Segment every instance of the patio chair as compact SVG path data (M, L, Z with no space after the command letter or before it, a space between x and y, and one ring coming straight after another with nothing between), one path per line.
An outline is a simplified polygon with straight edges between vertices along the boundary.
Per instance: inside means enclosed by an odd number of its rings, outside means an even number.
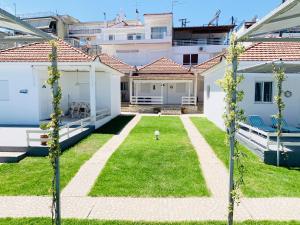
M70 112L71 118L74 118L74 116L79 116L79 106L77 102L72 102L70 108Z
M248 121L250 125L259 129L266 132L276 132L276 129L265 124L263 120L260 116L256 115L252 115L248 116Z
M282 130L283 132L292 133L300 133L300 129L293 126L288 125L285 119L282 119ZM271 116L272 126L275 128L277 128L279 120L274 116Z

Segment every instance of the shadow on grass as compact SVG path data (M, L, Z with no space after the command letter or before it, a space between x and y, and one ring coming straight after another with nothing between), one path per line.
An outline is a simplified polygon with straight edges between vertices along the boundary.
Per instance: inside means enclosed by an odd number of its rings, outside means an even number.
M94 133L107 134L113 134L115 135L120 133L123 129L135 116L136 115L121 115L113 119L98 129L94 131Z

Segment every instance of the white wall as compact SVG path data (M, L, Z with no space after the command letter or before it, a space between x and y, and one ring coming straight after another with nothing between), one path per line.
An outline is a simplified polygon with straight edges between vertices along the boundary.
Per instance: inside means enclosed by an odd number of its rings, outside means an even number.
M245 74L245 79L241 85L241 89L243 89L245 93L244 100L240 103L241 107L245 109L246 116L251 115L259 115L264 119L265 123L271 125L270 116L277 114L277 107L274 102L270 103L255 103L254 99L255 95L255 82L262 81L269 81L273 82L273 97L276 93L276 86L273 74ZM287 90L292 92L292 96L288 98L284 97L283 98L284 103L286 104L286 108L284 112L284 116L288 123L294 125L298 125L300 121L300 88L299 90L300 82L300 78L299 74L287 74L288 78L283 85L283 91L287 91Z
M224 128L224 124L222 116L224 112L225 104L223 99L225 95L221 89L216 83L216 81L224 76L225 68L225 61L209 71L204 73L204 113L208 119L212 121L221 128ZM254 101L255 93L255 82L260 81L273 81L273 97L276 93L276 89L274 81L273 74L258 74L250 73L248 74L244 74L245 79L240 85L240 89L245 92L244 98L240 105L245 111L245 115L258 115L262 117L266 124L271 125L270 116L276 114L277 110L276 104L272 103L257 103ZM294 94L289 98L284 97L284 101L286 105L286 108L284 112L284 116L288 123L294 126L300 124L300 88L299 90L300 82L300 78L299 74L287 74L288 79L284 82L283 89L285 91L290 91ZM210 97L207 96L207 89L210 85Z
M120 76L118 75L111 75L110 78L111 82L110 83L110 91L111 109L111 116L114 117L118 116L121 112L121 98L120 81Z
M9 100L0 101L0 124L28 124L32 125L39 124L39 112L38 108L37 87L37 80L34 74L30 65L25 63L16 63L12 65L11 63L0 63L0 80L8 80L9 84ZM29 93L20 93L21 90L27 90Z
M111 85L111 79L109 74L108 73L100 72L96 72L96 110L99 109L110 108L111 106L111 89L110 91Z
M217 66L212 70L209 71L209 73L205 73L204 82L204 113L207 117L207 118L213 122L219 127L224 130L224 122L222 117L225 111L224 109L225 107L224 99L225 95L222 89L217 85L216 81L223 78L224 74L225 62L223 61L222 63ZM208 94L208 87L210 87L210 93L208 97Z
M224 45L205 45L201 46L200 45L196 46L173 46L171 50L170 58L176 62L180 64L183 64L183 55L186 54L198 54L198 63L201 63L208 60L221 52L228 46ZM199 49L202 48L202 50Z

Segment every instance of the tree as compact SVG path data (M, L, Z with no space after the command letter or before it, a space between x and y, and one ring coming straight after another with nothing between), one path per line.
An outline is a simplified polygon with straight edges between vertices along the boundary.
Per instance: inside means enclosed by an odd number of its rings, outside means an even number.
M283 112L285 108L285 103L284 105L282 94L283 94L282 85L286 78L285 73L285 72L282 62L281 64L276 66L274 63L273 67L273 71L277 89L277 91L276 95L274 99L276 104L277 104L278 111L276 115L277 127L277 166L280 166L280 146L282 133L283 119Z
M61 96L61 89L59 85L60 73L58 70L57 61L57 47L58 49L57 42L53 39L50 43L52 50L51 54L49 54L49 60L51 61L51 65L48 69L49 76L47 82L50 86L52 90L52 102L53 112L51 115L51 121L48 125L49 130L50 128L49 134L50 140L48 144L49 146L49 156L53 171L52 185L51 189L52 193L52 205L51 209L52 217L52 224L61 225L60 200L60 176L59 159L61 151L60 147L59 138L59 120L62 113L60 108Z
M227 130L227 142L229 142L230 153L229 180L229 194L228 217L228 225L232 225L233 223L234 204L239 203L240 193L240 186L244 183L243 176L244 171L244 167L242 163L242 159L243 153L239 151L239 150L236 138L236 132L239 127L239 122L245 121L244 112L239 106L238 103L242 101L244 95L243 91L238 90L238 86L243 80L243 75L237 75L238 62L238 58L244 51L244 46L238 43L235 35L233 34L230 41L230 46L228 49L227 58L227 62L228 66L225 72L224 78L218 82L220 86L225 92L226 112L224 116L225 125ZM239 176L235 178L234 175L234 167L236 164Z

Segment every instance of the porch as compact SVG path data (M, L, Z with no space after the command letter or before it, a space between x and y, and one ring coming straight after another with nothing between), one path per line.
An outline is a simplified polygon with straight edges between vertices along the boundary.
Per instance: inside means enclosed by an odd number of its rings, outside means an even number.
M267 164L276 165L277 161L277 133L272 133L263 131L257 128L244 123L240 123L240 128L237 134L237 138L262 160ZM282 133L281 144L279 151L279 157L280 165L283 166L300 167L300 133Z
M195 106L197 103L197 84L196 80L140 80L130 79L129 89L130 95L130 104L135 105L165 105L190 106Z

